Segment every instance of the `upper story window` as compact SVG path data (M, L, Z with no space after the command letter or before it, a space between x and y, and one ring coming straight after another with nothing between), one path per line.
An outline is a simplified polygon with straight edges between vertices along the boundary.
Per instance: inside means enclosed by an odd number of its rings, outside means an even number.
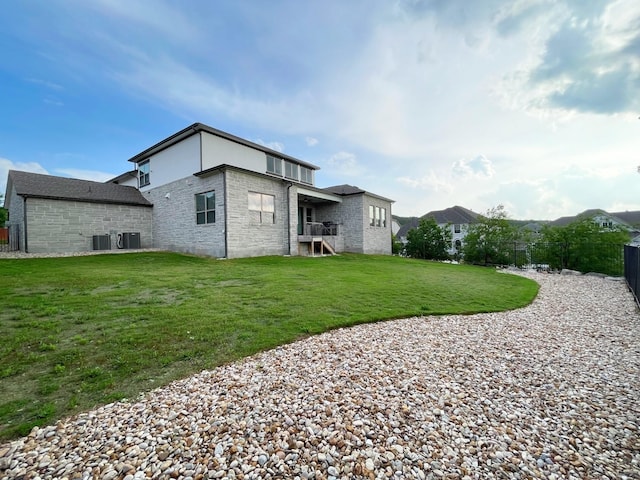
M298 164L292 163L294 162L285 161L285 177L289 179L299 180L299 171Z
M277 158L270 155L267 155L267 171L268 173L272 173L278 175L282 175L282 159Z
M267 224L271 224L275 223L275 196L271 195L254 192L248 192L248 207L250 215L250 218L253 222Z
M208 192L195 195L196 207L196 222L198 225L215 223L215 192L213 191Z
M461 225L459 224L454 224L454 233L461 233Z
M150 164L149 159L145 161L138 164L138 172L139 188L150 184Z
M303 166L291 161L282 159L271 155L266 155L266 172L275 175L313 185L313 169Z
M312 184L313 184L313 170L309 168L302 166L300 166L300 180L305 183Z
M373 227L386 227L387 223L386 214L386 209L381 207L370 205L369 208L369 225Z

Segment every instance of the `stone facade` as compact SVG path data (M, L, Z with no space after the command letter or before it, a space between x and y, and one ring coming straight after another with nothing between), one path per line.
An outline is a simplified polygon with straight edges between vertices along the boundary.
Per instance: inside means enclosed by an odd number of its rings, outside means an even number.
M22 204L26 210L27 224L26 231L22 221L21 236L21 248L31 253L87 251L93 250L93 236L109 234L111 238L111 249L117 249L117 234L124 232L140 232L141 249L153 247L152 224L152 208L143 206L135 206L35 198L27 198L23 203L22 198L16 198L16 202L12 201L12 218L19 209L18 205Z
M290 220L295 224L295 217L291 218L292 207L289 195L288 182L252 173L230 169L226 171L227 177L227 237L228 247L227 256L231 258L290 254ZM275 210L273 220L265 219L261 220L257 214L249 211L248 198L249 192L269 195L273 195L275 199Z
M190 176L144 192L144 196L154 205L153 212L153 227L154 247L167 250L193 254L220 257L226 257L225 236L225 205L224 172L218 172L205 177ZM216 206L215 223L198 225L196 221L195 194L204 193L211 191L215 192L215 202Z

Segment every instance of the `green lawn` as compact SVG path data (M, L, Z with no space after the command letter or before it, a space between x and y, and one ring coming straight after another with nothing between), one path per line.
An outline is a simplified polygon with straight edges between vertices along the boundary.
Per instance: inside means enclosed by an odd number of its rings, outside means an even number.
M27 434L34 425L50 424L59 418L119 399L132 397L178 378L313 334L365 322L418 315L460 314L511 309L529 304L537 293L537 285L529 280L479 267L443 264L385 256L344 255L324 258L284 257L220 260L160 252L59 258L0 260L0 441Z

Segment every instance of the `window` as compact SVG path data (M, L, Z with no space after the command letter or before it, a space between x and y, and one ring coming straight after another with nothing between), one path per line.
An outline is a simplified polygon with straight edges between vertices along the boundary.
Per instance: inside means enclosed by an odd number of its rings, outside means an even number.
M376 206L370 205L369 208L369 225L373 227L381 227L386 228L387 225L386 210L387 209Z
M150 164L149 159L145 161L138 164L138 170L139 188L150 184Z
M278 175L282 175L282 160L278 158L268 155L267 156L267 171L268 173L272 173Z
M313 184L313 170L309 168L302 166L300 166L300 180L305 183L312 184Z
M454 224L454 233L461 233L461 225L459 224Z
M248 208L250 212L250 219L256 223L271 224L275 223L275 196L253 192L248 192Z
M298 166L297 164L287 161L285 161L285 177L290 179L299 180Z
M213 191L208 192L195 195L196 207L196 222L198 225L205 224L211 224L215 223L215 192Z

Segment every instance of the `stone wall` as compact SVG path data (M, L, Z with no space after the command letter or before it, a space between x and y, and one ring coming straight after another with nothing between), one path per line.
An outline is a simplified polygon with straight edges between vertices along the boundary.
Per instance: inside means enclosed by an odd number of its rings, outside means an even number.
M290 234L289 223L296 220L290 216L293 206L288 198L293 193L288 191L288 183L279 179L275 179L238 170L228 169L226 173L227 177L227 232L228 258L274 255L285 255L291 253L289 248ZM275 212L274 221L262 223L248 211L248 198L249 192L266 194L275 196Z
M363 216L364 220L363 229L363 249L362 253L369 254L392 254L392 222L391 203L377 197L365 194L363 197ZM369 215L369 205L386 209L386 226L382 227L370 226Z
M31 253L47 253L79 252L93 250L93 235L110 235L112 249L116 249L117 234L124 232L140 232L141 249L153 247L152 224L152 207L147 207L33 198L28 198L25 203L27 222L26 230L22 225L20 234L23 248L26 237L26 250Z
M190 176L144 192L145 197L154 204L153 221L153 229L154 247L172 251L217 257L226 257L225 238L225 206L224 173L218 172L211 175L203 177ZM215 223L197 225L196 220L195 194L214 191L216 208Z

